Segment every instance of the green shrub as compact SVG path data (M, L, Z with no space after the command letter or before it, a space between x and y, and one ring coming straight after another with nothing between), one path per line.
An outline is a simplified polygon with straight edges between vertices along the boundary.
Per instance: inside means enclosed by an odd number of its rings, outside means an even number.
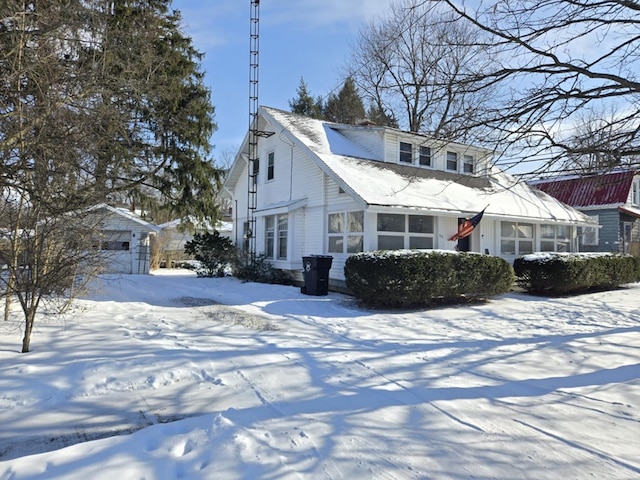
M237 257L234 274L239 280L263 283L289 285L293 284L293 278L286 272L279 269L275 269L263 254L255 256L252 262L246 255L242 254Z
M469 253L455 252L398 250L400 251L379 251L356 254L349 257L345 265L345 278L347 288L366 305L390 307L425 306L441 303L452 303L490 297L509 291L514 281L513 269L509 263L498 257Z
M233 243L229 238L221 236L217 230L212 233L195 233L193 239L185 243L185 253L193 256L200 264L196 270L197 275L201 277L221 277L225 275L230 267L235 261L236 253L236 249Z
M529 255L518 258L514 261L514 268L518 285L530 293L554 295L583 292L593 290L605 290L615 288L621 285L640 281L640 258L617 254L571 253L545 253L543 254Z

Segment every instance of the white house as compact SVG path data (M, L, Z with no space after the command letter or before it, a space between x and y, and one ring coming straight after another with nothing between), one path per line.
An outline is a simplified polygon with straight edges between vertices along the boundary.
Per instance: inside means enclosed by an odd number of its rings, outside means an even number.
M338 284L344 279L343 266L349 255L357 252L384 249L456 249L498 255L511 262L518 256L538 251L574 251L578 248L577 227L594 223L588 216L490 166L490 151L472 146L442 142L428 136L409 133L388 127L343 125L318 120L262 106L258 113L258 172L255 178L255 198L249 195L249 134L245 138L223 186L234 208L234 228L232 239L240 246L248 233L248 218L254 217L256 253L265 253L275 268L300 272L303 256L318 254L334 257L329 280ZM449 241L459 223L485 209L482 220L469 237L458 242Z
M150 236L156 234L160 229L154 225L145 221L138 216L126 209L113 207L106 204L101 204L91 209L100 215L101 230L100 235L100 247L105 257L105 268L107 273L138 274L148 274L150 269Z

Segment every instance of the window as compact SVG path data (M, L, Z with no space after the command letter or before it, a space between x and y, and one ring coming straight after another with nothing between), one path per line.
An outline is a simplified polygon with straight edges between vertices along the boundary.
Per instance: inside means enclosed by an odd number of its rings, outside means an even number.
M463 172L466 173L473 173L474 171L474 157L470 155L463 155Z
M110 230L106 230L101 233L102 238L101 239L100 246L101 250L115 251L120 250L128 251L130 249L131 231Z
M265 217L265 256L268 258L273 258L274 247L275 243L275 220L274 216Z
M364 214L362 210L361 211L347 212L333 213L328 215L328 251L331 253L357 253L363 251Z
M447 170L458 171L458 154L455 152L448 151L446 154L446 166Z
M274 178L275 156L274 152L272 152L268 154L267 172L267 180L273 180Z
M407 163L412 163L412 144L404 142L400 142L400 154L399 158L400 162Z
M259 159L256 158L253 162L253 166L252 173L253 184L256 186L259 173Z
M633 184L632 182L631 199L631 204L635 206L640 206L640 179L634 179Z
M419 164L423 166L431 166L431 148L426 146L420 146L419 151Z
M599 246L599 229L597 225L592 227L582 227L582 235L581 244L587 246ZM589 216L599 224L599 215Z
M269 216L265 217L265 256L271 259L275 258L280 259L287 259L288 241L288 217L285 213L280 215Z
M432 249L434 242L434 220L433 216L415 215L391 214L377 214L377 220L378 244L377 248L383 250L414 249Z
M524 255L533 253L533 224L512 222L501 222L501 255Z
M570 252L571 226L562 225L540 225L540 250L544 252Z

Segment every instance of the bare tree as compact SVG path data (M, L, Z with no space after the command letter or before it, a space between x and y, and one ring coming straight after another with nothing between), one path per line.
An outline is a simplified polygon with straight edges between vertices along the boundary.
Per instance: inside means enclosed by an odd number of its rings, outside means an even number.
M0 212L0 223L11 225L11 228L0 230L0 264L6 266L0 277L0 289L5 293L5 320L8 316L11 299L17 299L25 318L22 352L29 352L32 333L37 313L44 302L55 306L61 312L77 294L82 292L87 282L101 272L104 264L108 259L100 249L100 228L104 219L99 211L81 210L62 215L54 215L44 209L25 203L22 196L8 195L5 191L3 207Z
M470 121L480 124L484 109L491 95L490 88L471 90L459 80L484 71L491 61L490 50L481 40L479 30L467 24L453 21L452 14L415 0L397 0L392 3L388 15L366 24L360 31L349 62L349 73L355 81L366 103L370 104L377 110L398 121L400 127L413 132L431 133L440 138L462 141L469 133L461 127Z
M468 75L461 87L474 91L490 86L500 89L500 99L480 122L468 122L459 126L463 130L471 130L479 126L490 127L495 143L518 148L522 155L536 157L543 153L547 161L540 169L558 168L570 155L591 155L602 158L633 158L636 165L640 147L639 135L640 121L640 54L640 5L637 1L605 0L594 2L583 0L517 0L506 2L459 2L452 0L421 0L419 7L446 5L459 23L481 30L499 59L487 70L478 75ZM616 111L617 115L600 117L595 130L584 130L584 118L603 111Z

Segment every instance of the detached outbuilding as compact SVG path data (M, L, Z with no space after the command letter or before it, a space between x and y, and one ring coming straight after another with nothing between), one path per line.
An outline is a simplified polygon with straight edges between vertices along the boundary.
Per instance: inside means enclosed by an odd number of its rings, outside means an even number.
M148 274L150 270L150 237L157 234L160 230L157 226L145 221L129 210L110 206L106 204L101 204L91 209L100 215L101 230L99 234L99 247L105 256L105 273L132 274Z

